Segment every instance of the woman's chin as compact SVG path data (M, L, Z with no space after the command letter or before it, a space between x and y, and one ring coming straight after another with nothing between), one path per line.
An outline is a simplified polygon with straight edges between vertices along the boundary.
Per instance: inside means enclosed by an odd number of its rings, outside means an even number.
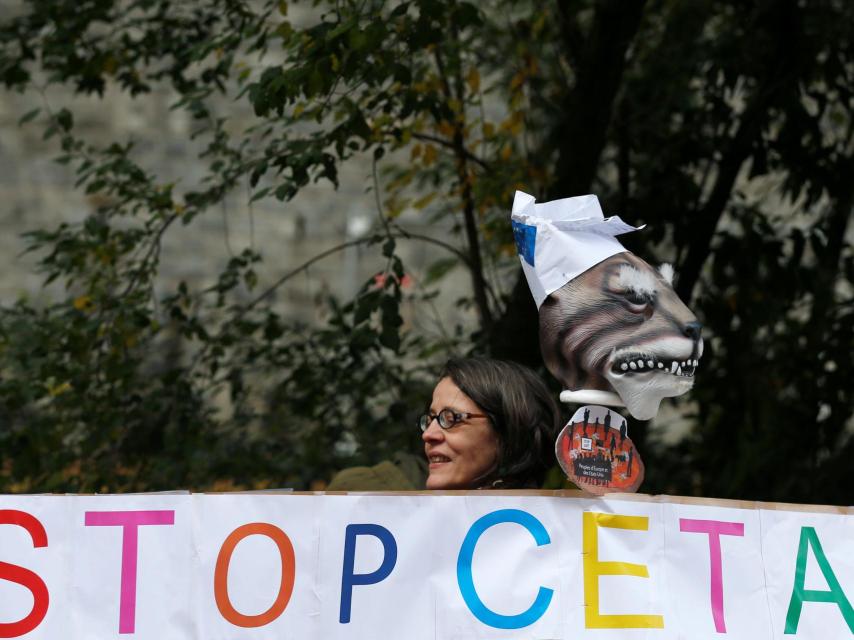
M426 481L425 487L429 490L447 490L465 488L462 487L445 473L441 471L433 472L431 472Z
M439 478L434 475L430 475L427 479L425 484L425 488L429 490L434 490L441 489L445 488L444 483L441 478Z

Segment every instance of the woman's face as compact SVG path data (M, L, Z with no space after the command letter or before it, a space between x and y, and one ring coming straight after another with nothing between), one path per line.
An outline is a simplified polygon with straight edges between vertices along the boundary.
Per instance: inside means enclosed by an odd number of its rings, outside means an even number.
M426 484L426 489L470 489L478 486L479 481L492 471L498 460L498 438L486 417L474 417L461 421L448 430L441 429L437 419L433 419L421 436L425 444L425 452L429 466L429 474ZM456 385L449 377L440 380L434 390L429 412L436 414L447 408L460 412L483 414L482 410L466 395Z

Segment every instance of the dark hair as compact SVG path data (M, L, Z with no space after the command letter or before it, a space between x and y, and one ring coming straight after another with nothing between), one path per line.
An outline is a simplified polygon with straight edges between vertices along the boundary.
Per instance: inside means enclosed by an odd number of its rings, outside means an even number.
M449 377L486 415L499 440L498 459L496 469L482 480L482 484L491 485L497 488L534 488L542 485L546 472L554 461L554 442L558 429L559 412L552 396L545 384L531 369L513 362L474 357L448 360L439 379Z

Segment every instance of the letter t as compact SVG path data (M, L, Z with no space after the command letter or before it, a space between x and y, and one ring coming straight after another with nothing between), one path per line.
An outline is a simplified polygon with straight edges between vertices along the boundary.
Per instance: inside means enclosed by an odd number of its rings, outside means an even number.
M744 536L744 523L709 520L684 519L680 518L680 532L703 533L708 535L710 554L710 589L712 613L716 631L720 633L726 633L723 596L722 559L720 540L721 535Z
M174 510L166 511L117 511L107 512L91 511L85 513L85 526L119 526L123 527L121 572L119 634L132 634L135 630L135 616L138 554L138 527L146 525L174 525Z

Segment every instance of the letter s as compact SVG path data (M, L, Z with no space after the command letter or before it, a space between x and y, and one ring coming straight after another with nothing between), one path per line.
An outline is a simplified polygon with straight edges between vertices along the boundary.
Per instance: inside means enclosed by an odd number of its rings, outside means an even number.
M35 573L22 567L0 561L0 580L5 580L21 585L31 592L34 600L33 607L30 613L20 621L9 623L0 623L0 638L15 638L28 633L36 628L43 620L47 613L49 604L49 592L43 580ZM0 525L7 524L17 525L23 528L30 534L34 548L47 547L48 543L46 531L40 521L33 516L25 512L14 510L0 510Z

